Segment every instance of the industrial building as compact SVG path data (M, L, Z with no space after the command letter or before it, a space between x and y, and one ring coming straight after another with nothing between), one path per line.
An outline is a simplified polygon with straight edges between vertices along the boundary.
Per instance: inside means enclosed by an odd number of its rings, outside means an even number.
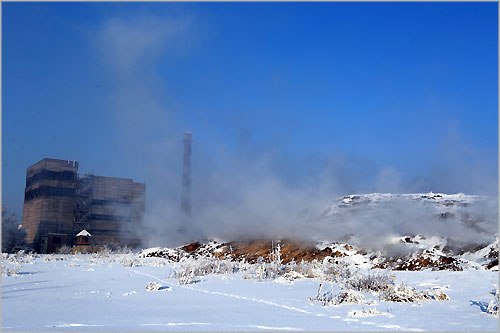
M76 237L84 230L92 235L89 238L94 246L133 246L139 244L138 232L141 224L145 209L145 184L135 182L131 179L99 176L90 174L78 175L78 162L67 160L45 158L31 166L27 169L25 194L23 212L23 228L27 231L26 241L36 252L47 253L54 252L63 245L72 246L76 244Z

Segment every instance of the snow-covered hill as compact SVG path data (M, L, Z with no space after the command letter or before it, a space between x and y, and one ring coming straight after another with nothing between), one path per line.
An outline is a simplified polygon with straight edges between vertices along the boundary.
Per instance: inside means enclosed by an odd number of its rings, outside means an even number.
M322 260L326 257L345 257L360 265L398 270L462 270L472 268L498 269L498 244L496 214L496 202L490 198L476 195L431 193L394 194L380 193L346 195L330 200L315 207L301 212L302 216L308 222L300 225L301 230L294 238L272 239L254 239L196 242L173 249L150 249L143 253L144 256L159 256L178 261L185 257L214 257L235 260L245 259L250 262L255 262L260 258L268 261L274 253L276 244L280 244L282 262Z
M342 241L369 250L377 250L382 251L389 256L398 256L409 250L410 246L400 246L399 241L393 242L403 236L413 237L420 235L426 239L426 243L439 240L445 253L452 254L462 253L485 246L493 242L498 232L498 203L496 198L475 195L431 193L391 194L385 193L355 194L338 197L301 211L301 215L306 222L307 228L300 226L302 233L316 240L323 241Z
M466 195L462 193L455 194L431 193L424 193L398 194L384 193L354 194L340 197L330 200L321 208L316 211L309 213L311 220L319 220L326 221L343 220L349 217L353 217L360 218L365 216L369 216L375 218L389 218L390 216L384 214L391 214L398 217L401 216L420 218L424 217L441 219L443 220L456 218L466 223L469 227L474 228L478 231L483 231L481 224L485 218L483 209L485 203L489 202L492 198L474 195Z

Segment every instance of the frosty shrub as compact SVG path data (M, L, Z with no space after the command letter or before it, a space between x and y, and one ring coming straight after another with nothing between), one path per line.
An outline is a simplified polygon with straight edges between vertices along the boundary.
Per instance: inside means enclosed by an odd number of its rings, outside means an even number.
M141 264L138 259L137 259L133 257L121 257L120 260L120 262L123 266L128 267L136 267L141 266Z
M332 305L339 305L343 303L364 303L365 301L364 295L357 291L349 289L345 289L341 290L338 294L334 294L332 290L323 293L322 290L323 285L324 284L320 283L317 294L315 298L310 298L310 300L320 302L323 306Z
M236 273L238 270L237 263L227 260L221 260L217 258L211 257L213 258L198 258L200 259L187 258L181 262L181 267L188 267L193 271L196 276L202 276L210 274L229 274Z
M53 254L49 254L44 257L44 261L50 262L48 261L60 261L64 260L64 258L60 256L57 256Z
M449 296L441 290L437 289L436 290L432 290L426 293L427 298L434 300L441 301L446 300L450 300Z
M197 259L191 258L184 258L176 269L174 274L180 284L195 283L201 281L195 277L211 274L232 274L238 272L238 263L235 263L228 260L221 260L213 257L211 258L201 258Z
M487 313L492 314L498 316L498 312L499 296L498 287L491 292L491 293L494 297L494 299L489 302L487 309Z
M383 274L375 273L371 273L367 275L359 274L355 275L350 278L343 281L346 288L355 290L359 291L378 292L390 289L393 287L395 278L394 274L381 273Z
M354 275L358 273L358 269L348 259L328 256L323 259L322 265L322 271L325 276L324 278L329 281L342 282L351 279Z
M103 246L103 247L99 249L99 250L96 254L96 256L101 257L107 257L113 253L112 249L106 245Z
M407 286L403 283L397 285L392 285L390 288L382 290L379 296L381 300L387 301L398 302L417 302L421 300L428 299L429 297L423 293L417 291L413 288Z
M161 287L161 285L157 282L151 282L145 287L146 291L158 291Z
M257 262L253 265L247 268L243 278L248 279L256 279L260 281L272 279L273 280L283 276L287 273L291 272L293 268L297 268L296 262L292 262L286 265L282 263L283 261L281 257L281 246L278 242L275 246L273 242L271 253L270 253L269 257L269 262L266 262L263 257L257 258Z
M5 276L10 276L19 274L21 267L21 265L17 262L6 262L2 261L2 275Z
M178 282L180 285L197 283L201 281L197 276L195 276L194 272L195 271L190 268L183 269L185 270L175 272L175 277L177 278Z
M6 208L2 205L2 225L1 229L2 237L2 253L12 253L21 248L25 247L26 243L25 244L26 231L20 227L15 214L8 214Z
M141 260L140 263L144 265L155 267L163 267L167 265L167 261L166 260L162 258L158 258L158 260L154 260L149 262L145 262Z
M249 279L255 279L259 281L262 281L271 279L275 279L284 274L286 271L284 266L275 261L269 263L265 262L263 258L259 257L256 263L247 268L246 273L242 278Z
M400 302L416 302L424 300L429 300L444 301L450 299L448 295L439 289L434 289L426 291L418 291L411 287L406 286L404 283L397 285L392 284L387 288L382 290L379 295L380 299L385 301Z
M282 263L281 254L281 246L278 242L275 247L273 243L273 248L270 257L270 262L276 266L279 267L281 267L283 262Z
M125 260L124 257L127 258L135 255L132 253L130 253L128 248L119 248L113 249L105 245L97 248L97 252L92 252L90 258L91 264L107 263L111 263L116 262L124 264L126 266L130 264L130 260ZM127 253L121 253L125 251Z
M3 254L3 260L6 260L12 263L21 263L32 264L35 257L39 256L37 255L36 255L31 252L27 253L23 250L21 250L13 254Z
M290 281L302 278L320 278L324 279L324 275L323 271L322 264L315 260L308 262L303 260L298 263L294 261L285 264L278 267L275 265L264 265L264 267L267 271L265 275L268 278L275 278L282 277Z
M334 294L333 295L333 290L328 291L323 293L322 291L323 287L323 283L319 283L317 294L315 298L310 297L309 300L313 301L317 301L321 303L323 306L333 304Z
M344 289L346 290L341 290L339 294L337 294L333 301L334 303L332 304L353 303L363 303L365 300L364 295L357 291L350 289Z
M27 253L23 250L21 250L13 254L2 253L2 275L7 276L15 275L19 274L22 264L33 264L34 257L39 257L39 255L36 255L31 252Z
M128 246L118 246L117 248L112 251L115 254L132 254L134 253L133 249Z
M60 254L71 254L71 248L68 246L65 245L63 246L62 247L58 249L57 253Z
M292 281L304 278L304 274L303 276L301 273L291 270L283 274L282 278L289 281Z

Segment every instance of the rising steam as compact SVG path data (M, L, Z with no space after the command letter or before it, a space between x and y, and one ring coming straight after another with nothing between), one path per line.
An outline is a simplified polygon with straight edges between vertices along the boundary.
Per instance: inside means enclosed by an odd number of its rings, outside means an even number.
M143 225L138 233L143 239L144 246L170 246L205 238L218 238L226 240L267 237L340 240L354 233L365 246L376 248L393 235L410 234L426 234L480 242L496 232L497 210L496 189L486 188L486 184L496 184L496 174L486 180L482 168L471 168L469 164L447 163L445 154L441 156L440 164L422 172L418 182L408 182L395 168L379 166L375 163L352 158L342 152L310 158L291 160L272 149L256 149L244 156L230 149L222 142L217 143L199 133L193 132L192 185L192 220L182 235L178 233L183 220L180 208L182 164L182 138L184 130L192 128L191 124L181 120L178 113L186 113L190 110L179 110L175 99L155 73L160 57L177 52L179 41L188 39L195 21L191 18L171 18L163 19L150 15L130 19L114 18L102 23L96 31L97 39L94 45L107 69L113 88L109 95L109 106L116 123L116 139L118 152L133 170L144 176L147 186L146 214ZM488 192L491 199L479 201L466 209L483 220L480 230L469 229L458 217L442 221L432 218L432 212L425 207L406 201L397 200L377 210L356 211L327 219L321 217L319 213L327 207L329 199L356 192L387 192L446 191L448 187L455 191ZM440 174L446 174L445 183L439 183ZM452 172L441 172L444 165Z

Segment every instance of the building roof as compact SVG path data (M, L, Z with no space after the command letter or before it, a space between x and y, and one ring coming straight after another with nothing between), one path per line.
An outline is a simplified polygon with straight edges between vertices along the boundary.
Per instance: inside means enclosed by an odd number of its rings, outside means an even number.
M84 230L81 231L81 232L76 235L77 236L86 236L90 237L91 235L88 231Z

